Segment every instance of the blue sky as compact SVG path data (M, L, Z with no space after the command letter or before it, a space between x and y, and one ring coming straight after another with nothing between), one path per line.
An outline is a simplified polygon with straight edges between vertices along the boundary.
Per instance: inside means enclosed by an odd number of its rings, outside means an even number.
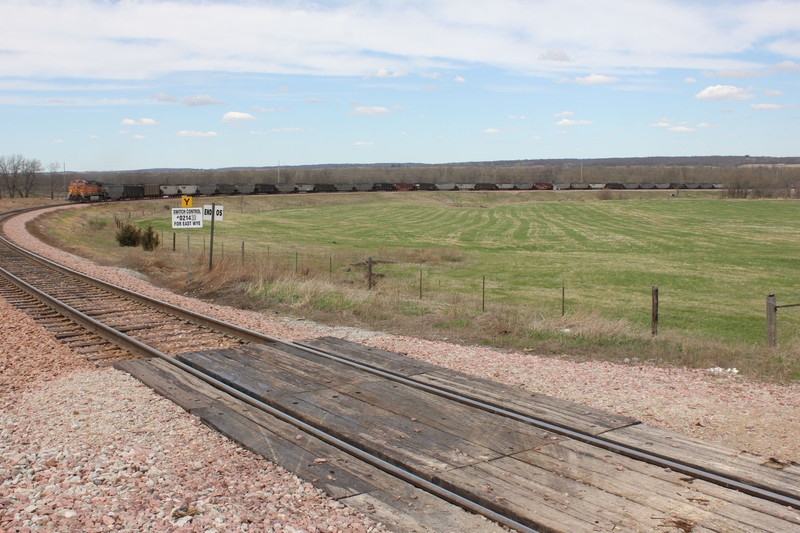
M0 0L0 155L19 154L74 171L389 162L443 163L464 161L690 155L800 156L800 1L554 0L263 1L251 0Z

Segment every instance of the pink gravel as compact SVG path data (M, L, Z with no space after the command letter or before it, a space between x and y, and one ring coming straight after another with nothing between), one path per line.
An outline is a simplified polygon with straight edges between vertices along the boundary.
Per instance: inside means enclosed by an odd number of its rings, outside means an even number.
M87 363L55 341L27 317L0 298L0 313L4 318L0 336L0 473L0 531L383 531L382 526L332 500L288 472L236 446L122 372ZM162 290L120 269L100 266L45 245L28 235L23 226L28 217L17 217L6 229L19 243L70 266L135 290L279 337L295 340L328 334L395 352L524 389L581 403L639 419L648 424L720 442L737 449L780 459L800 462L800 387L755 383L742 376L707 371L620 365L602 362L576 363L565 359L455 345L350 328L331 327L211 304Z

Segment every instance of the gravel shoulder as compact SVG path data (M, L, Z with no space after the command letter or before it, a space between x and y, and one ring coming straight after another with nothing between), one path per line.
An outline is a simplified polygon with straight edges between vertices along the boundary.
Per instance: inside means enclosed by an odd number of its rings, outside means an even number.
M0 531L384 531L383 526L331 499L290 473L234 445L124 373L83 361L0 297L0 442ZM275 336L293 340L329 335L384 349L535 392L637 418L644 423L719 442L733 448L768 457L800 462L800 385L783 386L751 382L744 376L721 372L619 365L603 362L574 363L564 358L497 351L480 347L467 347L351 328L337 328L211 304L160 289L123 270L100 266L43 244L24 231L27 217L18 217L6 230L21 244L65 264L107 280Z

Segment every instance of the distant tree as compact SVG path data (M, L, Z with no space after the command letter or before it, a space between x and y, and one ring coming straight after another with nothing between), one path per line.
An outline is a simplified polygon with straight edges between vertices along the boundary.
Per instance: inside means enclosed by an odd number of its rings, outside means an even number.
M60 168L60 164L57 162L51 162L48 166L48 170L50 181L50 198L54 200L55 193L54 195L55 187L55 179L58 172Z
M11 199L16 196L23 197L28 197L34 184L37 174L43 170L41 162L35 159L26 159L22 155L16 154L14 155L0 157L0 176L7 194Z

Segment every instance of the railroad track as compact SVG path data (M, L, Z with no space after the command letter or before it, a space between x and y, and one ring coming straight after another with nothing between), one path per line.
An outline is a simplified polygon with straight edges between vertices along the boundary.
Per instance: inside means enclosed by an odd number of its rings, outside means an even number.
M642 426L636 421L518 391L385 352L333 339L294 343L195 314L60 267L2 240L0 263L7 287L2 294L39 314L67 338L109 347L109 358L129 352L147 358L117 364L239 442L295 469L339 498L370 511L385 505L394 506L390 516L405 505L423 522L453 504L518 531L590 531L618 527L635 530L690 531L699 528L728 531L800 531L800 467L771 463ZM403 493L400 505L377 493ZM38 310L31 297L50 310ZM400 488L398 479L412 488Z

